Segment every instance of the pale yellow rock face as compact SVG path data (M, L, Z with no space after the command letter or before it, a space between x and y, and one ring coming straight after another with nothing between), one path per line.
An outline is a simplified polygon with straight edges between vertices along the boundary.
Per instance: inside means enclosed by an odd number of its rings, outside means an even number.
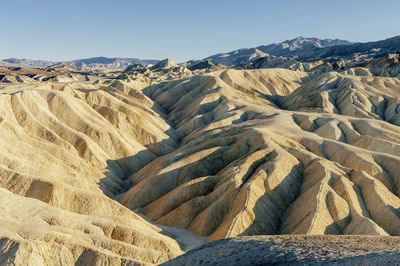
M158 156L173 150L176 144L165 132L172 129L158 114L158 107L131 84L115 81L108 84L91 85L79 84L42 84L38 86L11 86L0 90L0 174L0 210L1 214L0 223L0 264L32 265L111 264L159 264L182 253L181 248L176 241L160 233L162 229L152 225L133 212L111 199L126 188L124 178L140 169Z
M222 238L252 235L297 234L321 235L328 234L379 235L400 235L400 82L396 77L375 77L371 68L360 68L343 73L329 72L321 74L283 69L237 70L223 70L168 81L164 78L152 79L138 75L121 80L105 79L94 82L42 82L2 85L0 92L0 232L0 264L33 265L68 264L159 264L180 255L183 251L173 236L154 224L187 229L211 241ZM146 215L147 221L138 214Z
M279 69L250 70L228 70L157 85L144 89L145 93L164 109L175 128L180 141L178 150L156 159L130 177L132 188L120 198L120 202L133 210L139 210L154 222L188 229L210 240L243 235L286 234L344 234L399 235L400 151L400 130L398 126L398 105L400 82L395 78L351 76L332 72L315 76L304 72Z
M156 264L172 258L182 252L174 240L160 234L158 228L152 226L140 218L128 213L122 216L115 216L100 214L83 215L56 208L37 200L16 195L0 188L1 211L2 215L0 222L2 226L0 230L1 238L0 265L11 263L18 265L71 265L76 264L80 265L129 264Z

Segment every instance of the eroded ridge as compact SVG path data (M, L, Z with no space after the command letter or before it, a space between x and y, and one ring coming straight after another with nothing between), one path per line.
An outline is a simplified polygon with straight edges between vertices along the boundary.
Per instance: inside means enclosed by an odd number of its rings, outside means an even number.
M166 111L168 120L173 124L179 139L179 147L173 152L156 159L134 174L129 179L132 188L121 197L120 202L134 210L138 210L148 216L154 222L188 229L211 240L242 235L285 234L350 234L399 235L400 201L399 197L400 165L399 151L400 130L397 126L397 110L389 114L389 110L396 110L399 84L396 78L344 76L335 72L315 76L304 72L279 69L258 70L227 70L147 87L144 92ZM392 103L385 107L381 103L386 101Z
M397 78L365 75L360 72L326 71L322 73L279 69L234 70L217 67L212 71L192 72L167 60L154 67L150 76L135 72L113 73L107 78L75 82L39 81L2 85L0 91L0 208L2 213L0 234L0 263L43 264L66 264L94 262L101 264L158 264L180 255L186 248L176 241L180 237L171 233L186 229L210 241L230 237L255 235L304 234L400 235L400 157L399 98L400 84Z
M86 263L113 264L157 264L181 254L182 250L175 240L162 234L162 229L151 224L113 199L126 190L126 178L156 158L175 149L174 131L162 116L157 105L141 93L140 86L148 86L144 83L116 81L109 80L95 84L85 83L74 83L66 84L48 83L36 85L11 85L0 90L0 160L1 236L0 263L33 264L37 265Z

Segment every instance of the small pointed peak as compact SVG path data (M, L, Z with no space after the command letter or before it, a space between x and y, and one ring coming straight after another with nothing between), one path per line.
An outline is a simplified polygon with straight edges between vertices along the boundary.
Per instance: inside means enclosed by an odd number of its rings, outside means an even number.
M162 60L152 67L151 66L151 70L155 70L168 69L176 67L178 67L178 66L172 59L168 58Z

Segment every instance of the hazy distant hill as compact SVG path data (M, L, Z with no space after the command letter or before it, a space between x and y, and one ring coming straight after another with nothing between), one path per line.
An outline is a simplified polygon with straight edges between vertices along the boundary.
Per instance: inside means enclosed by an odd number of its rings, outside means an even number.
M130 65L133 64L141 64L146 65L151 64L155 64L159 62L159 60L143 60L135 58L115 58L99 57L95 57L93 58L81 59L70 61L70 63L78 67L83 68L125 68Z
M58 62L42 60L26 59L8 58L10 59L3 59L2 61L10 65L20 66L29 67L41 68L45 68L52 65L56 64Z
M220 64L228 66L233 66L237 65L244 64L262 57L268 56L268 54L259 50L260 49L254 48L245 48L237 50L227 53L222 53L205 58L203 61L209 60L210 61L214 64Z
M151 64L155 64L159 62L159 60L143 60L135 58L117 58L97 57L92 58L80 59L70 61L66 61L75 66L82 68L124 68L132 64L141 64L146 65ZM26 67L45 68L56 64L61 62L41 60L25 59L10 58L1 60L7 65L21 66Z

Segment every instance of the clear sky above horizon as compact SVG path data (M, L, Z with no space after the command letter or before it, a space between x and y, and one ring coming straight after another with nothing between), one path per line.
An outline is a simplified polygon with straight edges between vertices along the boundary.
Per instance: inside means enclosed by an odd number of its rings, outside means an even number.
M325 38L336 38L362 42L378 40L400 35L400 1L396 0L375 1L369 0L337 0L333 1L315 0L284 0L280 1L264 0L203 0L199 1L177 0L138 1L120 0L109 1L101 0L19 0L17 1L3 1L0 11L1 36L0 41L0 58L27 58L59 61L100 56L113 57L132 57L144 59L162 59L168 57L180 62L192 59L200 59L217 53L230 51L241 48L257 46L292 39L299 36Z

